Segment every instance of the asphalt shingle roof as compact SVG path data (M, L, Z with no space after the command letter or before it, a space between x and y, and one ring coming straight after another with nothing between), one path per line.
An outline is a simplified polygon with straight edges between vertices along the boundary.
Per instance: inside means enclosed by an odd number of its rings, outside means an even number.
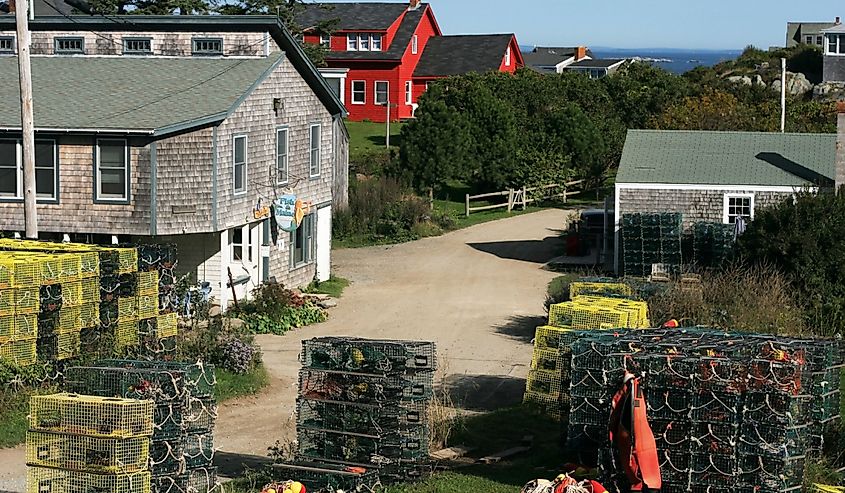
M378 52L352 51L334 51L327 53L326 58L330 60L392 60L399 61L401 60L411 41L412 37L424 14L426 4L421 4L422 6L418 9L406 12L401 22L387 51Z
M317 4L307 4L305 9L297 18L297 22L304 28L313 28L322 22L336 19L340 20L335 30L345 31L352 30L387 30L408 8L408 2L397 3L377 2L335 3L327 2L321 2ZM426 4L422 4L418 10L423 10Z
M43 129L98 129L105 130L160 131L217 116L224 116L284 55L278 54L264 59L156 58L116 57L112 58L32 57L35 127ZM0 128L21 128L17 57L1 57L0 62L0 100L8 102L0 106Z
M430 38L414 73L414 77L431 77L460 75L472 72L483 73L500 69L507 48L513 37L513 34L493 34L491 35L459 35L434 37ZM516 64L516 53L512 59Z
M537 66L554 66L574 56L577 47L535 47L531 52L523 52L523 56L526 65ZM591 58L594 56L588 48L586 55Z
M586 59L573 63L566 68L608 68L613 66L619 63L624 61L624 59Z
M840 25L835 25L825 29L821 32L828 34L826 33L836 33L845 34L845 24L838 24Z
M616 179L616 183L649 183L715 185L799 186L831 182L834 175L836 135L832 134L805 134L746 132L683 131L629 130Z

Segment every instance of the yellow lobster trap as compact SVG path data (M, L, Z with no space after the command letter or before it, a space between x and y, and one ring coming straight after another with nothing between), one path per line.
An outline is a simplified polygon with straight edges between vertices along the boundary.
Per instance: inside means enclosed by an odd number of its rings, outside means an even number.
M37 337L38 319L36 314L16 314L14 315L6 315L0 316L0 343L19 340L32 339Z
M65 393L60 394L32 396L30 400L30 414L29 418L30 430L60 433L71 433L101 437L130 438L151 436L153 431L153 414L154 402L150 400L140 400L96 397Z
M574 299L578 296L583 295L607 295L624 297L634 295L634 291L632 287L622 283L609 283L593 282L577 281L570 284L570 299Z
M145 471L128 474L101 474L41 467L29 467L27 475L27 493L87 493L91 492L102 493L150 493L151 483L151 474Z
M26 366L35 364L37 360L37 342L35 337L30 339L14 340L0 344L0 360L21 366Z
M597 330L629 327L629 316L627 312L590 304L580 303L570 301L557 304L551 306L549 312L549 325L557 327L569 327L580 330Z
M28 465L98 473L118 473L128 474L147 470L149 457L149 439L145 437L124 438L100 437L36 431L28 431L26 437L26 453Z

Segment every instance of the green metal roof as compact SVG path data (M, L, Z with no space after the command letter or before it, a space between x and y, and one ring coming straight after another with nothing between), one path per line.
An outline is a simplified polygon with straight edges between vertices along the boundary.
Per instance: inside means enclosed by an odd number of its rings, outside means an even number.
M35 128L40 129L70 130L131 131L162 134L223 119L285 56L280 53L267 58L256 59L206 58L78 57L32 57L32 70ZM0 100L7 102L0 106L0 128L21 129L17 57L1 57L0 62Z
M772 186L799 186L829 182L834 178L836 136L832 134L791 134L750 132L629 130L616 179L616 183L639 183Z

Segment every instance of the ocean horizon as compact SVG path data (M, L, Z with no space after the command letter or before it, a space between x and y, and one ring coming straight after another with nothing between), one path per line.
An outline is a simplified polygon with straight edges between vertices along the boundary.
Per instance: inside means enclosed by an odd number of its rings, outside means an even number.
M590 48L596 58L638 58L651 61L654 65L677 74L682 74L699 66L713 66L721 62L736 59L744 50L700 50L663 48L643 49L621 49L602 47Z

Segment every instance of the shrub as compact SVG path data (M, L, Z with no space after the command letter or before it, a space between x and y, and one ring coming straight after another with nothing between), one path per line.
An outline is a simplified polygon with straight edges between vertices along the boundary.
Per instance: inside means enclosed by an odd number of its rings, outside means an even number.
M327 313L315 305L305 300L302 296L278 283L266 283L254 289L252 293L253 297L251 301L242 302L237 310L232 310L232 315L242 319L251 334L272 334L281 335L292 329L326 321Z
M180 332L179 350L181 359L189 361L202 361L211 363L236 373L245 373L261 362L261 353L254 343L254 337L243 326L235 324L229 319L218 316L213 318L206 324L197 324Z
M380 149L376 150L370 150L358 152L350 155L349 160L349 171L352 176L359 174L370 177L383 175L385 169L387 169L395 155L395 150Z
M244 374L250 371L254 367L257 362L258 349L252 345L247 343L240 339L236 338L232 338L222 343L222 353L219 365L223 368L238 374Z
M561 303L570 300L570 284L578 277L574 275L564 275L555 278L548 284L545 302L545 309L547 314L551 305Z

